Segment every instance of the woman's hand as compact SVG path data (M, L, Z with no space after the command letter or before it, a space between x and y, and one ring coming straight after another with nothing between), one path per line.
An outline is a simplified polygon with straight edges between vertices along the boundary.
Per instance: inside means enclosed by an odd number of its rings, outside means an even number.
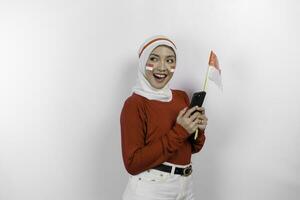
M204 107L200 107L199 110L200 112L198 117L200 120L199 129L202 131L204 131L207 125L208 118L206 117L205 113L205 109Z
M203 131L205 129L207 124L207 120L208 120L205 114L205 110L204 107L201 107L195 106L189 109L187 107L181 110L178 115L176 122L186 129L186 130L189 134L193 134L198 128Z

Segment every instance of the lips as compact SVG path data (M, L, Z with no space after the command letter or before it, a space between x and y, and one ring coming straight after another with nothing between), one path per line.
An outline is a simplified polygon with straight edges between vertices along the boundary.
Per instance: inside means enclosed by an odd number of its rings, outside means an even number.
M167 74L157 73L153 73L153 75L156 81L161 82L163 82L167 76Z

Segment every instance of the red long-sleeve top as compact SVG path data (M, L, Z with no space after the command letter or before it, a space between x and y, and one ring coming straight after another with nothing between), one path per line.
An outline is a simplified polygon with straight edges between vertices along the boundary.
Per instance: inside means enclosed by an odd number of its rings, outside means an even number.
M124 103L120 118L121 130L121 140L123 161L126 169L130 174L134 175L154 167L166 161L174 164L185 165L189 164L191 160L191 154L198 152L202 149L205 141L205 137L204 132L199 131L199 134L196 140L193 139L194 135L189 135L187 131L175 121L180 111L189 105L189 99L186 93L180 90L172 90L173 96L171 102L164 102L156 100L149 100L146 98L137 94L133 93Z

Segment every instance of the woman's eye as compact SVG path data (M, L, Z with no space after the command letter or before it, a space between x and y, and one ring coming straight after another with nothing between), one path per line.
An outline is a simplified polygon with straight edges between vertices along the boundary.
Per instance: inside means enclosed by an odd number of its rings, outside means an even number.
M167 62L169 63L173 63L175 61L172 59L168 59Z
M158 59L155 57L151 57L150 60L156 62Z

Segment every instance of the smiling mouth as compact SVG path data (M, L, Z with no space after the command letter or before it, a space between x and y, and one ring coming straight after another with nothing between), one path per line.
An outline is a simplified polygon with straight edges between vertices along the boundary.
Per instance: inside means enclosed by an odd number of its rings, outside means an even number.
M166 79L167 75L167 74L153 73L153 75L156 81L158 82L162 82Z

